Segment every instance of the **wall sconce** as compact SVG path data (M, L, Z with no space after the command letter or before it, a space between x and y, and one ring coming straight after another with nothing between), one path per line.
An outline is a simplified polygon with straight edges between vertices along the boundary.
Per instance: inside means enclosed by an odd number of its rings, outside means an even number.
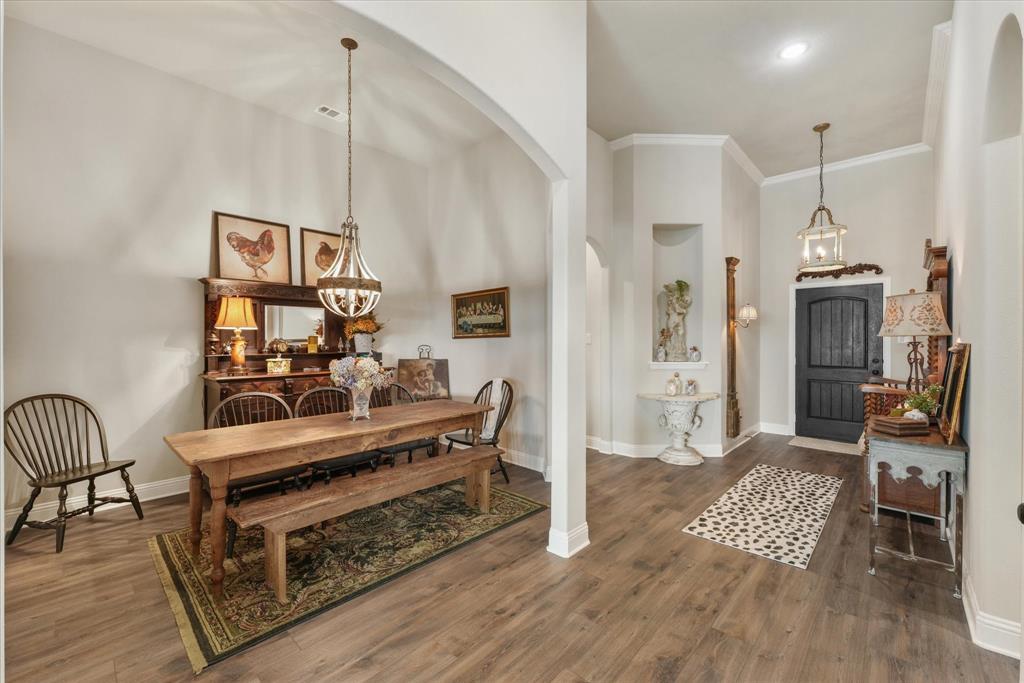
M747 328L752 321L756 321L758 318L758 313L755 307L749 303L742 306L734 321L738 325L742 327Z

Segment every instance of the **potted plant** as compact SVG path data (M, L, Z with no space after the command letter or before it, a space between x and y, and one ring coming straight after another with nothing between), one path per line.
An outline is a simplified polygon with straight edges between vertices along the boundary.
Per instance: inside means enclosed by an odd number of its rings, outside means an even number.
M383 324L377 321L374 313L372 313L353 319L347 319L344 324L345 337L354 339L355 349L356 355L368 355L372 353L372 349L373 335L383 328Z
M362 418L369 419L369 407L371 394L374 389L385 389L395 381L391 370L385 370L373 357L348 357L330 361L331 382L336 386L348 389L352 400L351 421Z
M934 413L938 405L938 399L942 391L942 386L937 384L933 384L922 391L909 394L904 401L904 407L908 409L908 412L904 413L904 417L921 421L927 421Z

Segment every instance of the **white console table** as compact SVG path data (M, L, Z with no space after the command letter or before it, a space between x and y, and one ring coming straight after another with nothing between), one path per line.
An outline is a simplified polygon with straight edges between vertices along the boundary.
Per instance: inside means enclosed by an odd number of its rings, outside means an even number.
M691 431L701 426L703 420L698 414L699 404L720 398L720 394L712 392L706 392L689 395L638 394L638 399L660 401L663 413L659 418L660 425L671 433L671 443L657 458L662 461L674 465L700 465L703 461L703 456L688 444Z

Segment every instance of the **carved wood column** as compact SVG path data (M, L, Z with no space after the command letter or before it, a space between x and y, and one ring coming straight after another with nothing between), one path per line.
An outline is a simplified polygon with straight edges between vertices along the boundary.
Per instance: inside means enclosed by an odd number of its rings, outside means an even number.
M948 290L948 265L947 250L945 246L933 247L931 239L926 239L925 243L923 267L928 270L926 291L935 291L939 293L947 323L951 325L951 317L949 313ZM929 336L927 346L926 375L928 384L936 383L941 380L945 365L948 347L948 338L940 336Z
M727 381L726 404L726 436L732 439L740 435L740 414L736 383L736 324L735 271L741 260L735 257L726 257L726 285L727 307Z

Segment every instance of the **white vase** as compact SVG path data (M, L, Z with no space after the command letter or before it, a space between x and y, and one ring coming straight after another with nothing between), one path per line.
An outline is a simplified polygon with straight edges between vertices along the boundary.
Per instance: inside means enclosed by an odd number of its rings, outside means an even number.
M356 333L353 335L356 353L362 355L369 355L372 351L372 344L373 338L372 334L366 333Z

